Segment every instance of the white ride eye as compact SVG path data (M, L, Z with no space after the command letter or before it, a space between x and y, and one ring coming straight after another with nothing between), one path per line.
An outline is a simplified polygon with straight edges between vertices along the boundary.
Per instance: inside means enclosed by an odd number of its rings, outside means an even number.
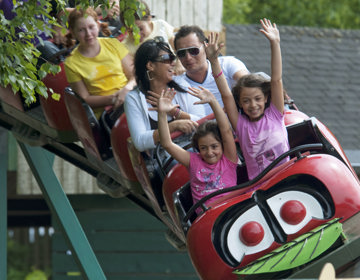
M311 195L307 193L299 191L287 191L278 194L266 200L270 208L286 234L293 234L297 232L303 228L310 220L315 219L324 219L324 215L323 210L318 200Z
M234 221L229 230L227 236L227 246L230 253L235 260L240 263L244 256L256 253L264 250L270 247L274 241L274 237L265 219L258 206L254 206L242 214Z

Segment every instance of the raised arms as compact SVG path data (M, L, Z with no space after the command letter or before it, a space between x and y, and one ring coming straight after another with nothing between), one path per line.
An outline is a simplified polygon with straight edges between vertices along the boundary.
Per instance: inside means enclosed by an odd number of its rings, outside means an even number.
M204 42L205 46L205 50L208 58L211 64L213 74L214 78L223 100L225 110L232 126L235 130L238 119L239 113L234 99L231 91L228 85L225 77L222 73L222 69L218 60L218 56L223 45L222 44L218 44L219 36L218 34L211 33L208 38L208 43Z
M271 51L271 101L282 114L284 111L284 99L283 93L282 70L282 61L280 45L280 38L279 31L276 26L276 23L272 24L270 20L266 19L260 20L262 27L259 31L264 34L270 43Z

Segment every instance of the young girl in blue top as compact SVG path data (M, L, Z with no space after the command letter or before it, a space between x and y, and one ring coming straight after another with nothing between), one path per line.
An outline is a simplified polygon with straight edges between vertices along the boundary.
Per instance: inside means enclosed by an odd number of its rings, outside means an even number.
M282 62L280 46L280 35L275 23L273 24L267 19L260 20L262 27L260 31L269 40L271 49L271 82L259 75L255 74L250 74L242 77L234 87L231 92L227 84L221 83L222 76L222 71L219 63L217 57L222 46L218 44L218 35L211 34L206 49L207 54L212 66L214 76L220 91L226 112L232 126L235 130L243 153L247 168L248 176L250 180L255 177L280 155L289 150L289 145L287 135L287 131L284 122L284 101L282 77ZM289 160L285 158L283 162Z

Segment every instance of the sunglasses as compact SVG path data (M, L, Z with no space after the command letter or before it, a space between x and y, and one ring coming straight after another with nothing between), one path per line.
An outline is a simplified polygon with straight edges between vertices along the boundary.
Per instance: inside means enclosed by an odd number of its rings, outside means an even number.
M163 63L170 64L174 61L175 61L176 57L174 54L164 54L158 57L153 60L155 62L159 62Z
M196 56L200 53L200 49L204 46L202 45L199 47L194 47L184 48L177 50L177 52L176 53L179 58L181 58L185 57L187 51L191 56Z

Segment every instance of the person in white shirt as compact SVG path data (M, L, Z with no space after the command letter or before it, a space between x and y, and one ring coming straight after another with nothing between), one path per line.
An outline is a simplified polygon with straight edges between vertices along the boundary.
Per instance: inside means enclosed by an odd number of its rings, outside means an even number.
M200 27L196 26L188 26L186 25L181 27L175 36L174 45L178 59L179 59L186 70L186 72L176 77L175 81L179 82L180 80L184 80L192 87L197 87L201 86L212 92L222 107L224 106L221 97L221 95L216 85L215 78L212 72L211 65L206 56L204 48L204 43L207 39ZM250 73L242 61L232 56L220 56L219 61L221 68L230 88L243 76ZM205 109L207 115L212 113L211 107L206 103Z

